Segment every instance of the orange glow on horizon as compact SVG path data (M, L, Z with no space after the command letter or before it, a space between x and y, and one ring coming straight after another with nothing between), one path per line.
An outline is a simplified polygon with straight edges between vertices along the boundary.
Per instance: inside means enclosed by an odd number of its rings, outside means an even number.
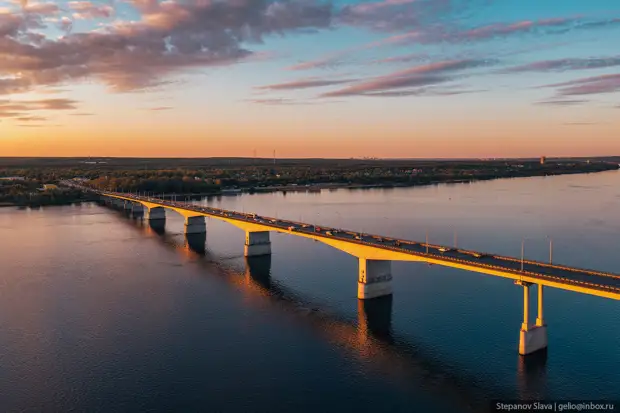
M27 128L16 128L0 142L0 156L37 157L252 157L255 149L258 157L271 158L274 148L279 158L342 158L370 156L384 158L439 158L493 157L558 156L620 155L620 142L617 138L618 125L602 124L583 126L566 126L543 121L518 124L513 121L497 121L493 123L471 125L463 121L453 124L442 124L396 125L385 122L372 128L365 128L361 125L342 125L326 124L320 129L286 123L252 130L248 127L228 125L217 127L204 126L193 128L189 125L175 127L171 124L156 128L138 127L123 131L121 127Z

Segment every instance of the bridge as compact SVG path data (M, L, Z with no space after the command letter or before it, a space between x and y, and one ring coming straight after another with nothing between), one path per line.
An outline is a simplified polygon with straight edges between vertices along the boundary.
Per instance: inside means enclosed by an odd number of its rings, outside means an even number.
M99 194L107 204L130 210L135 214L143 214L145 221L165 221L166 210L177 212L185 218L185 234L206 233L205 216L229 223L245 231L245 257L271 255L270 232L279 232L316 240L343 251L358 258L359 264L357 299L365 300L392 294L391 261L413 261L450 267L510 279L523 288L523 320L520 331L519 350L520 355L528 355L547 348L547 325L543 315L544 286L612 299L620 300L620 274L615 274L523 259L451 247L358 232L254 214L203 206L190 203L125 193L98 191L71 183L66 184ZM529 308L530 304L530 288L536 284L537 296L537 316L534 323L530 322Z

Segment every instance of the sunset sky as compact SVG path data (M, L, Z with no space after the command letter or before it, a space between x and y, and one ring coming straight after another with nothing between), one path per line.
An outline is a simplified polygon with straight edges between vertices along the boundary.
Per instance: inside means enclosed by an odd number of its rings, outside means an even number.
M464 157L620 155L620 2L616 0L389 0L375 2L303 0L115 0L36 2L28 0L0 0L0 156L129 156L164 157L271 156L274 149L279 157Z

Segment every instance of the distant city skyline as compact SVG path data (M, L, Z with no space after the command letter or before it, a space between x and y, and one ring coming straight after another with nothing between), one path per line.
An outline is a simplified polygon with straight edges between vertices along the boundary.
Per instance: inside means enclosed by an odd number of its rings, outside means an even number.
M620 56L616 39L620 38L620 5L614 0L565 0L561 2L465 0L385 0L381 1L259 0L124 0L34 2L27 0L0 0L0 156L163 157L272 157L275 148L278 158L332 157L425 158L474 158L591 156L620 155Z

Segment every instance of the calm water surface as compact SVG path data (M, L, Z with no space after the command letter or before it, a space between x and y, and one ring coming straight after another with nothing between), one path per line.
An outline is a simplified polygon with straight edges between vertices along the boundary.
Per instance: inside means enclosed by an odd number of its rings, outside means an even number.
M487 411L491 398L618 398L620 386L620 307L616 301L547 289L544 314L549 326L549 356L525 360L516 354L522 313L522 290L509 280L417 263L393 263L395 296L363 303L356 300L357 259L320 243L284 234L272 234L272 258L243 259L243 232L225 223L208 220L208 236L184 239L182 218L170 212L164 228L153 228L120 212L91 204L34 210L0 209L0 407L3 412L81 411L96 412L172 411L247 412L340 412L344 411L435 412ZM430 241L519 257L524 237L526 258L548 260L550 237L554 244L554 262L620 273L620 173L611 172L587 175L520 179L402 189L342 190L311 193L265 194L205 199L204 204L423 241L428 230Z

